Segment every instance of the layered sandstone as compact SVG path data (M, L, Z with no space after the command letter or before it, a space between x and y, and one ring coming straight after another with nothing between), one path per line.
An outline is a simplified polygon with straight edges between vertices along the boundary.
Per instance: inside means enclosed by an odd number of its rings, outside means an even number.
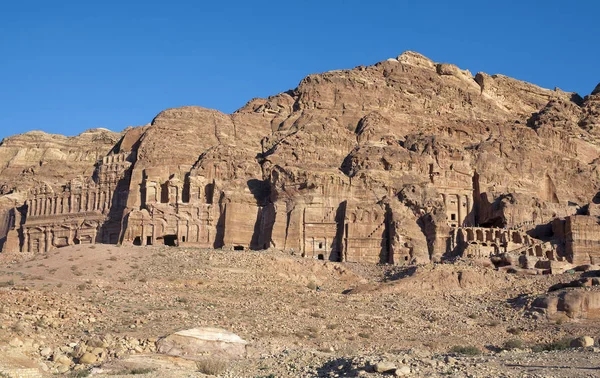
M26 162L65 159L80 168L57 174L49 168L30 172L41 183L4 218L13 235L5 244L11 250L38 252L78 242L190 245L242 249L280 248L321 259L395 263L426 262L459 255L486 256L513 251L545 260L566 260L579 263L595 258L572 233L552 226L557 221L581 224L573 215L595 217L593 200L598 189L598 89L583 99L575 93L545 89L501 75L472 74L453 65L434 62L418 53L408 52L372 66L308 75L296 89L265 99L254 99L231 115L192 106L162 111L148 126L126 130L121 140L88 140L98 154L57 150L34 153ZM0 146L0 156L17 157L19 148L10 138ZM0 171L0 178L7 180L19 176L12 171ZM13 190L29 189L24 180L15 180ZM599 234L591 219L585 229ZM101 156L92 175L93 161ZM68 230L59 229L68 222Z

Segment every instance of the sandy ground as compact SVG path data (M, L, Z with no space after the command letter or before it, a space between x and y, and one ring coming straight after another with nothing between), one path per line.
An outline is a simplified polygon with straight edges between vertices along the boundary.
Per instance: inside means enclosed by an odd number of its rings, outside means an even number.
M45 363L50 374L54 365L39 353L45 346L53 349L96 336L119 338L154 339L179 330L203 326L221 327L237 334L249 342L247 359L227 362L220 375L232 377L377 376L372 367L382 361L411 368L410 376L553 377L599 377L600 355L594 348L533 353L528 348L558 340L586 335L599 338L600 322L584 322L555 324L526 312L527 304L554 283L572 281L577 275L541 276L522 276L510 275L466 261L456 263L404 268L400 267L326 262L299 258L277 251L247 252L154 246L150 247L86 246L80 245L54 250L45 255L29 256L0 255L0 354L0 363L24 366L23 355L35 366ZM127 353L118 359L108 359L91 371L93 376L131 372L131 367L147 368L149 376L203 376L194 364L179 363L143 351L135 354ZM450 352L455 346L477 348L482 355L466 356ZM518 350L502 351L508 341L519 344ZM16 337L25 340L25 345L16 347L8 345Z

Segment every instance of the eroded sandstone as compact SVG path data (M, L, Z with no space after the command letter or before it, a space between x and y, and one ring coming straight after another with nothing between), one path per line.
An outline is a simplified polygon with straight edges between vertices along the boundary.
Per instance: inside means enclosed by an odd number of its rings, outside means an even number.
M409 52L371 66L307 76L296 89L265 99L254 99L231 115L198 107L186 107L162 111L150 125L128 129L120 135L96 129L71 139L56 137L47 143L45 134L31 133L6 139L0 147L0 156L8 163L0 173L3 183L3 214L0 221L3 252L45 253L53 248L80 243L162 244L237 249L280 249L323 260L401 264L422 263L457 257L496 257L496 263L542 273L567 269L562 264L598 263L596 248L600 238L596 195L599 187L597 126L598 122L598 89L583 99L575 93L545 89L503 75L472 74L451 64L434 62L417 53Z

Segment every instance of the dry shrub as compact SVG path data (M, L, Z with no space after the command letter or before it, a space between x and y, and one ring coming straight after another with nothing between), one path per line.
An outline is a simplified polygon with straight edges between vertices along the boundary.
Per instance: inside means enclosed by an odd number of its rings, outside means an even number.
M208 375L219 375L223 373L227 370L228 366L228 362L227 360L214 357L206 357L196 362L197 371Z

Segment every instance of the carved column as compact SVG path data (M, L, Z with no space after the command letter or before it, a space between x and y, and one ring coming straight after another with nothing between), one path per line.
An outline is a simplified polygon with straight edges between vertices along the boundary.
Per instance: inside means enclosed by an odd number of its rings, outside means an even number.
M462 207L461 200L461 196L458 194L455 195L457 202L457 223L459 226L462 225L463 220Z
M29 237L29 231L28 229L24 229L23 235L24 233L24 238L23 245L21 251L24 252L30 252Z
M100 190L96 189L95 194L94 209L96 212L99 208L99 191Z
M107 205L107 209L110 209L112 205L113 194L113 190L112 185L109 185L108 192L108 198Z
M52 242L51 237L52 237L52 233L50 228L46 228L45 231L45 248L44 252L48 252L50 250L52 246Z
M146 244L147 237L146 239L146 224L144 220L142 218L141 233L141 244L142 246L146 246L147 242Z
M473 215L472 213L472 209L471 198L467 195L465 195L465 197L467 205L467 217L469 217L469 220L468 225L472 224L473 222L474 213Z

